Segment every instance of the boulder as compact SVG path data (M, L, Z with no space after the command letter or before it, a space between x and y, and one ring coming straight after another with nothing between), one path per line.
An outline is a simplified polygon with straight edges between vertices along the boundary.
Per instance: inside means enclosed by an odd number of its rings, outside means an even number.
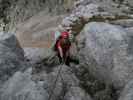
M13 33L8 33L0 32L0 44L1 44L6 47L10 49L11 49L11 51L15 53L19 58L20 59L24 60L24 52L20 45L19 44L19 43L16 37Z
M48 67L44 66L45 70L43 70L39 73L36 73L32 74L32 69L30 68L24 72L16 72L13 77L8 80L4 85L0 92L0 100L48 100L49 96L51 95L51 100L83 100L83 99L87 100L91 100L91 98L79 85L79 81L76 77L72 71L68 66L62 65L63 66L58 66L51 69L52 68L46 68ZM57 76L61 67L60 75L57 77ZM57 78L57 82L56 80Z
M99 23L95 22L93 22L86 25L83 30L80 34L82 38L83 39L79 39L79 53L80 63L84 64L89 71L91 75L92 75L98 79L99 80L101 80L108 84L112 84L115 88L119 89L125 86L126 83L133 78L133 73L132 62L133 58L132 54L131 49L130 50L132 38L129 37L126 32L122 27L100 22Z
M31 76L32 78L31 73L32 69L31 68L29 69L23 73L21 72L19 72L15 73L15 75L7 81L1 90L0 99L1 100L47 100L48 96L47 92L42 88L43 86L44 85L40 82L37 84L35 84L35 82L31 80Z
M120 95L120 96L119 100L132 100L133 98L133 86L132 88L133 84L133 80L132 80L128 83L127 83L122 92Z
M38 80L38 79L42 81L45 81L45 87L47 87L47 90L50 95L53 90L54 95L52 96L51 97L52 100L57 100L61 99L70 100L81 100L85 98L85 100L91 100L91 97L81 88L80 87L79 81L72 69L65 65L62 65L54 67L52 69L49 67L44 70L47 71L42 73L44 74L41 74L38 78L38 75L33 78L37 78L34 80ZM60 74L58 78L57 77L57 76L59 72L60 68L61 68ZM56 85L55 82L55 81L57 78ZM53 89L54 86L55 85L55 89L54 87ZM78 98L80 99L77 99Z
M15 72L23 68L23 65L25 65L25 63L22 64L23 61L24 63L24 52L22 48L20 46L15 36L16 35L14 35L10 33L2 33L1 31L0 36L0 79L1 79L0 81L4 82L3 81L8 79L8 77L12 76Z

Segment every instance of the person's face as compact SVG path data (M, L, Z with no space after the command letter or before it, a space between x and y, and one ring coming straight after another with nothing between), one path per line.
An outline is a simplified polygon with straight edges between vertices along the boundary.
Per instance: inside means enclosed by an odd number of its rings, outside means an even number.
M69 29L65 30L68 32L71 30Z

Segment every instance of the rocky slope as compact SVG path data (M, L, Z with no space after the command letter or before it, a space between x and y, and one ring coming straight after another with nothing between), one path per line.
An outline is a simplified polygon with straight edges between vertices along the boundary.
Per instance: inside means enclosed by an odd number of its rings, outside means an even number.
M119 3L108 0L107 1L103 0L101 3L100 0L80 0L75 3L73 7L74 7L71 14L56 15L52 15L52 16L44 10L38 14L30 18L22 23L18 24L17 25L15 33L16 33L19 40L26 53L26 57L27 55L29 59L32 59L37 58L38 60L44 58L43 54L44 55L47 55L49 52L50 51L46 48L50 48L51 45L53 40L51 37L52 37L52 33L56 30L58 25L61 23L62 26L72 26L73 28L73 32L75 33L79 33L82 29L86 23L94 21L108 22L114 24L121 25L125 27L131 27L133 22L131 18L132 18L131 14L127 14L133 10L130 8L127 9L128 6L124 4L121 4L121 7L119 8L118 9ZM66 17L64 19L64 16L68 16ZM45 50L47 52L42 52ZM62 20L63 18L63 22Z
M13 34L5 33L0 33L0 59L1 63L0 72L0 78L1 82L0 87L0 100L49 100L49 96L53 100L132 100L132 78L133 71L132 67L133 53L132 43L133 39L132 37L133 27L132 4L130 0L80 0L75 2L73 7L74 7L70 14L64 14L59 16L55 15L51 17L50 13L46 13L46 9L42 11L38 14L27 19L27 20L17 24L16 29L16 35L20 43L20 46L16 38ZM78 42L75 46L77 47L72 49L77 52L71 53L79 59L79 64L70 63L70 66L63 65L59 65L55 58L55 63L49 61L46 66L46 58L47 54L53 54L54 52L49 50L49 45L51 45L52 39L49 33L54 32L57 28L58 23L65 27L69 26L72 27L73 32ZM26 4L30 4L30 5L27 11L29 12L33 6L34 3L38 5L42 4L40 0L33 3L30 1L31 3L23 1L24 5L20 6L23 3L19 1L17 2L21 4L17 7L22 7ZM27 57L35 63L28 62L24 56L24 50ZM56 85L55 82L61 67L60 77L59 75ZM50 3L56 3L60 0L56 0ZM20 20L26 17L22 16L19 20ZM35 12L30 15L35 13L40 10L36 10ZM48 4L48 1L44 3ZM65 0L62 2L66 2ZM53 94L51 97L51 93Z
M67 100L71 100L75 99L76 100L80 100L84 99L87 100L91 100L91 98L80 86L78 78L77 78L72 69L67 66L63 65L53 67L49 67L42 65L42 67L40 68L44 68L39 70L43 70L37 73L32 69L32 67L34 68L32 64L28 63L24 57L24 52L22 48L20 46L15 36L16 35L14 35L10 33L0 33L1 36L0 41L0 50L1 54L0 59L1 63L0 70L1 68L0 79L1 83L0 84L0 100L44 100L48 100L49 96L51 95L51 99L54 100L64 99ZM56 80L60 68L62 69L58 78L56 85L55 84L55 80ZM55 91L52 93L54 93L52 96L51 93L53 92L51 91ZM53 87L55 85L55 87L54 89Z
M54 68L51 72L47 73L48 72L44 71L40 74L36 74L35 76L31 74L32 70L30 69L29 69L23 73L22 72L18 72L11 78L5 84L1 90L1 100L24 100L22 99L29 100L49 100L49 95L51 98L51 100L83 100L83 99L87 100L91 100L90 96L86 93L85 92L82 88L80 88L78 84L79 84L78 80L75 76L71 71L71 69L66 66L62 66L61 76L59 77L55 88L52 87L55 85L56 76L60 67L58 67ZM53 93L52 95L50 94Z
M1 9L0 10L1 13L0 20L1 18L0 23L2 23L6 24L6 30L12 30L12 28L14 28L18 22L22 22L33 16L37 13L43 10L44 11L53 15L60 14L62 14L70 11L70 9L72 9L73 2L76 0L29 0L31 1L27 0L0 0Z

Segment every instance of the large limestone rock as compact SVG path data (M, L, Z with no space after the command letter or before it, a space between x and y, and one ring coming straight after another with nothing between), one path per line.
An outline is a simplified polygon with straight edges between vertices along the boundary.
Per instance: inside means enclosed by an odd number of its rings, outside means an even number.
M42 74L38 77L38 75L33 78L35 78L45 82L45 87L47 87L46 89L48 92L48 94L51 94L51 90L52 90L54 94L51 98L53 100L57 100L61 99L66 100L80 100L84 99L87 100L91 100L91 97L81 88L80 87L79 81L72 69L67 66L63 65L59 65L61 66L58 66L54 68L52 68L52 69L48 67L47 69L47 66L45 70L46 72ZM57 80L55 88L53 89L54 84L55 86L55 81L59 72L60 71L60 74ZM61 72L60 69L60 67L61 68Z
M132 62L133 58L132 54L131 49L130 50L132 38L129 37L124 29L118 26L114 26L106 23L98 23L94 22L92 23L87 24L81 33L82 39L80 39L79 47L80 49L79 54L80 52L80 61L88 68L89 72L99 80L103 80L104 81L108 84L112 84L117 88L119 89L124 86L127 82L133 78L133 73Z
M14 34L10 33L8 33L0 32L0 44L1 44L7 47L13 51L11 52L15 52L15 53L19 58L23 60L24 58L24 53L21 47L20 46L18 41Z
M64 65L61 65L62 69L56 83L55 82L56 79L60 68L60 66L58 66L54 68L48 68L44 66L45 70L43 70L39 73L32 74L32 69L30 68L24 72L19 72L15 73L15 75L7 81L3 87L0 92L0 100L48 100L49 96L51 95L51 100L61 100L59 99L66 100L83 100L83 99L87 100L91 100L91 98L84 90L79 87L79 81L74 74L70 68ZM52 92L52 96L51 94Z
M23 73L21 72L19 72L15 73L15 75L7 81L1 90L0 100L47 100L48 96L47 92L43 89L43 87L41 83L35 84L35 82L31 80L31 70L32 72L31 68L29 69Z
M133 98L133 86L132 88L133 84L133 81L131 80L125 87L122 92L120 96L119 100L132 100Z
M86 94L85 91L78 87L72 87L67 93L65 96L65 100L92 100L89 95ZM73 93L75 94L72 94Z
M0 36L0 81L8 79L8 77L12 75L17 71L22 68L23 68L24 62L22 65L22 63L24 60L24 52L22 48L20 46L15 36L16 35L14 35L10 33L2 33L1 31Z

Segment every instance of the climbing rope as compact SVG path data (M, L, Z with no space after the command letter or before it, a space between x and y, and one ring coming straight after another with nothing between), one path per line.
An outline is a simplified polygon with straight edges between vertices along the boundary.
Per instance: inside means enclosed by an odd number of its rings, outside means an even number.
M60 66L55 80L53 86L51 90L52 90L49 96L48 100L52 100L51 99L54 94L54 91L56 87L56 84L58 80L58 76L59 77L62 70L62 66L65 64L66 58L65 58L64 62L62 62Z

